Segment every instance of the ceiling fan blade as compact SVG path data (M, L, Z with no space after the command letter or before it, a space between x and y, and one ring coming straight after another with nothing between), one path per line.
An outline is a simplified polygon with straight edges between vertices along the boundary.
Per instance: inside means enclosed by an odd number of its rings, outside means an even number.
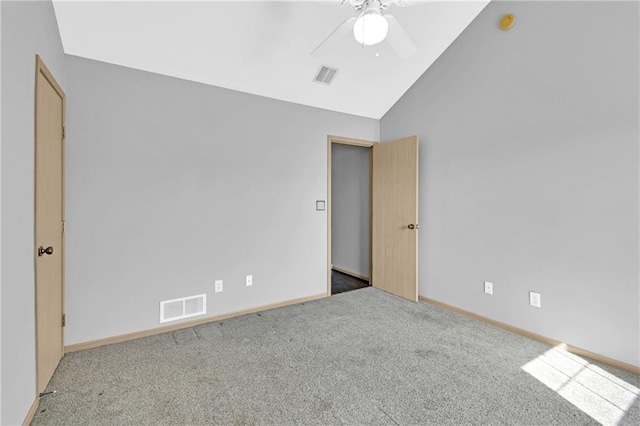
M391 15L388 14L383 16L388 20L389 28L386 39L401 59L405 59L411 56L417 52L417 48L409 36L405 31L397 20Z
M339 41L342 38L351 31L352 31L353 25L357 18L356 17L352 17L347 19L341 24L326 38L312 51L311 55L315 57L319 57L326 56L333 48Z

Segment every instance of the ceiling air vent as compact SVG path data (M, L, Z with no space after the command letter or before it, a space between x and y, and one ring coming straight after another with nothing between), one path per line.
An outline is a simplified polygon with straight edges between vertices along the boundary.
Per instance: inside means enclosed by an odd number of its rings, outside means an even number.
M315 82L330 85L338 70L322 65L320 67L313 80Z

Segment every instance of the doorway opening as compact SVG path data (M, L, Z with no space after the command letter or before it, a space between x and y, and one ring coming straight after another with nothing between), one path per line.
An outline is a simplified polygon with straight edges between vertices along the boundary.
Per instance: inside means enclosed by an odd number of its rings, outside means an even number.
M327 296L331 295L333 269L369 281L370 286L413 301L418 301L418 212L419 142L416 135L381 143L329 136L328 141L328 186L327 209L328 230L327 283ZM347 226L340 229L333 225L332 215L337 217L340 213L333 207L337 200L335 192L339 186L333 185L332 161L334 148L339 145L345 145L368 148L369 156L369 208L361 207L359 215ZM362 224L367 216L369 220L369 261L368 271L360 266L362 273L346 268L340 269L340 255L335 256L332 252L343 245L336 244L335 239L349 235L355 228L362 229ZM352 198L359 198L366 191L355 192ZM362 245L358 250L362 251Z
M328 295L336 294L371 286L371 228L372 158L372 148L376 142L329 136L328 141L328 269Z

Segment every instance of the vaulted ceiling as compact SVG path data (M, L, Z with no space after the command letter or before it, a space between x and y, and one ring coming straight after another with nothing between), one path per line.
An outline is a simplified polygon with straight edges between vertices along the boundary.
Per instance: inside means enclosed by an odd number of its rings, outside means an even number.
M349 33L325 57L317 58L309 55L339 24L357 13L349 6L340 6L340 0L290 1L154 1L53 0L65 53L305 105L374 118L381 118L481 11L490 0L454 1L407 1L407 7L390 6L387 12L395 16L416 45L418 52L406 59L401 59L385 40L376 46L361 47ZM311 81L322 64L339 70L329 86Z

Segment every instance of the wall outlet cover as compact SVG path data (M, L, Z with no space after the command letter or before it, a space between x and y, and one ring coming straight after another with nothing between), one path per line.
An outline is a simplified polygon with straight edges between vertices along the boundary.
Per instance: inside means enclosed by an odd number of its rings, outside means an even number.
M247 275L246 278L246 286L252 286L252 275Z
M530 305L534 307L540 308L541 306L541 297L540 293L533 292L529 292L529 297Z
M484 284L484 291L486 294L493 295L493 283L485 281Z
M223 290L223 281L221 280L216 280L215 283L215 291L216 293L224 291Z

